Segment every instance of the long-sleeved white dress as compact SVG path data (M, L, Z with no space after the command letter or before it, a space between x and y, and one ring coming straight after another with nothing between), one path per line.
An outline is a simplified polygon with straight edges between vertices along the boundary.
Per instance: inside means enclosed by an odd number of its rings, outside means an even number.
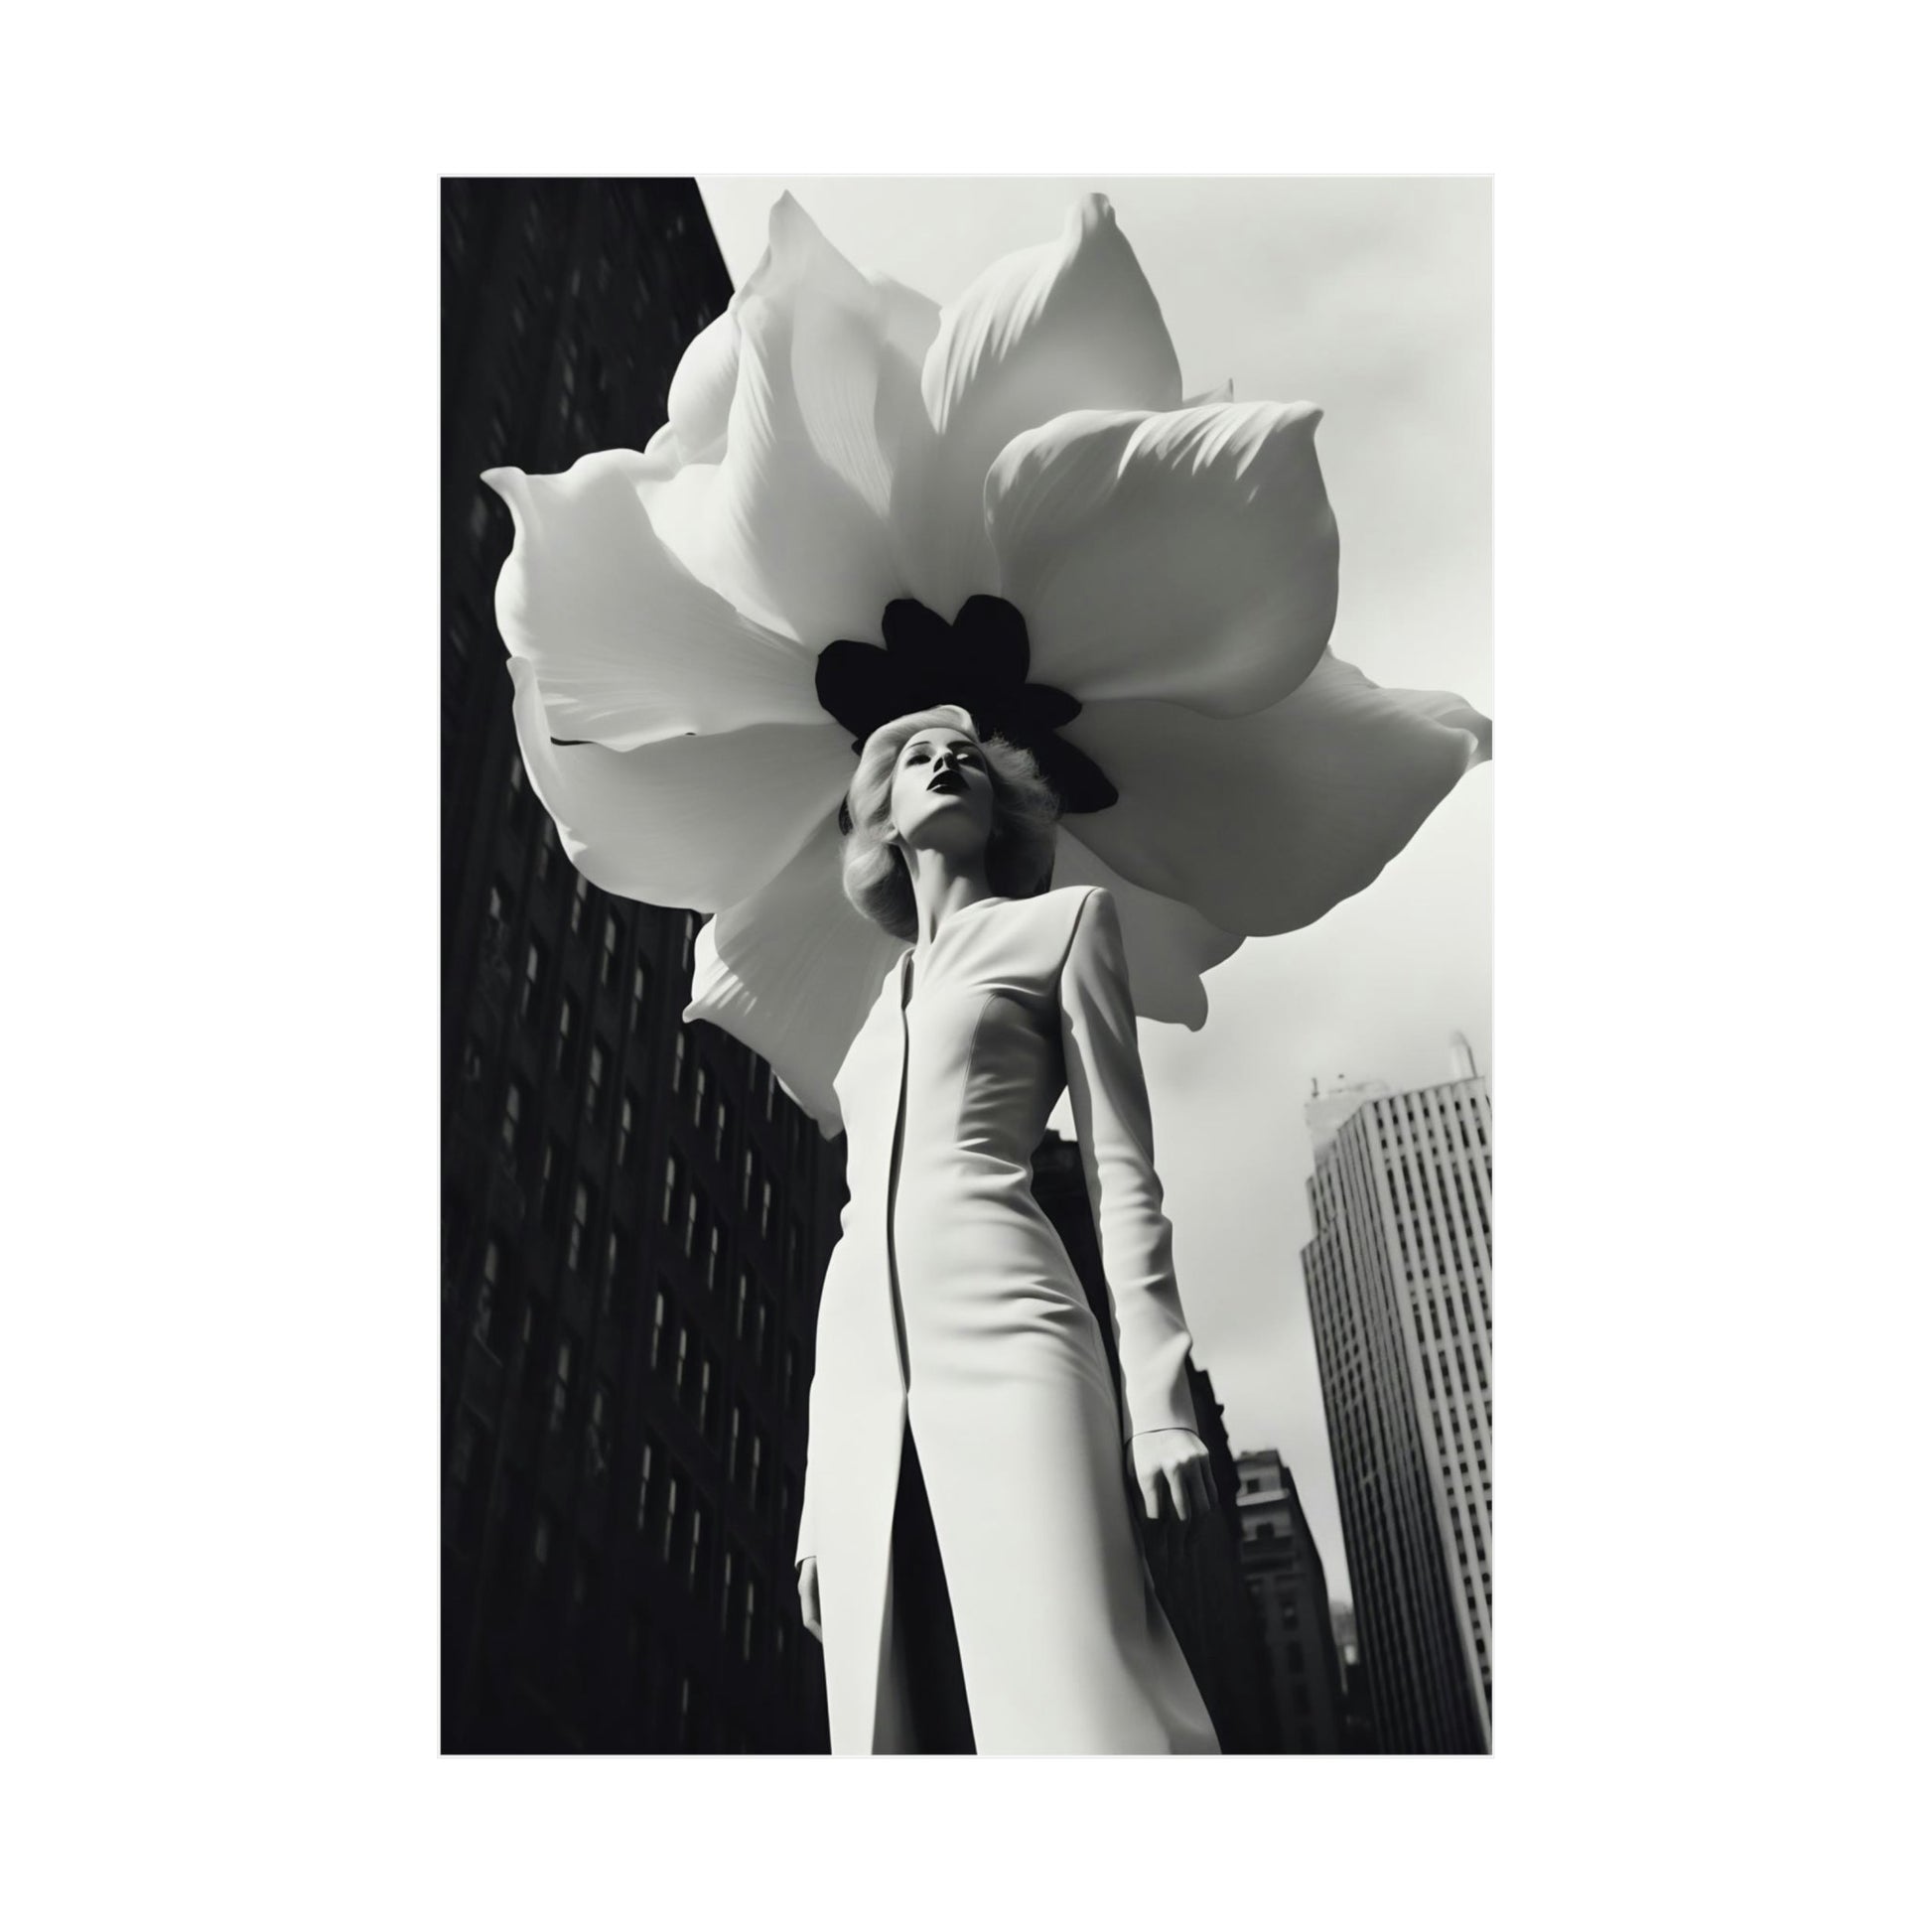
M980 1753L1216 1752L1216 1733L1146 1569L1126 1444L1139 1432L1197 1426L1184 1374L1189 1338L1175 1285L1117 912L1105 888L1068 887L1026 899L986 898L947 915L927 947L901 955L849 1050L835 1082L848 1134L848 1201L820 1300L798 1560L816 1557L832 1750L846 1754L902 1748L908 1725L894 1665L893 1525L904 1432L912 1433L949 1592L975 1744ZM1069 1088L1115 1324L1125 1404L1117 1403L1100 1333L1062 1242L1031 1192L1031 1158L1062 1089Z

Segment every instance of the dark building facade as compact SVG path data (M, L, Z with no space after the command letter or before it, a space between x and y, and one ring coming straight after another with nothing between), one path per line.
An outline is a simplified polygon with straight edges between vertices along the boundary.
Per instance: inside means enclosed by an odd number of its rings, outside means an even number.
M1210 1378L1189 1356L1188 1379L1200 1435L1209 1451L1220 1511L1196 1536L1191 1548L1176 1551L1154 1541L1148 1554L1157 1593L1188 1661L1226 1754L1275 1753L1287 1749L1270 1687L1266 1655L1242 1575L1237 1507L1238 1473ZM1034 1156L1034 1194L1059 1233L1099 1323L1118 1395L1120 1370L1100 1253L1078 1147L1050 1131Z
M442 1561L443 1747L453 1751L788 1751L826 1748L822 1661L799 1619L791 1564L800 1497L817 1293L843 1201L843 1142L828 1145L749 1051L707 1025L682 1025L697 915L608 897L575 873L522 773L492 594L511 539L507 513L478 475L497 463L551 473L600 448L641 447L666 416L666 389L683 347L730 298L729 280L694 184L683 181L445 181L442 193Z
M1394 1753L1483 1752L1489 1748L1491 1674L1491 1120L1487 1088L1458 1040L1450 1083L1399 1094L1371 1082L1313 1098L1307 1109L1316 1157L1310 1192L1314 1234L1302 1256L1369 1697L1379 1749Z
M1284 1750L1297 1753L1336 1753L1347 1749L1339 1659L1331 1623L1324 1569L1289 1470L1276 1450L1245 1451L1234 1459L1239 1477L1240 1564L1268 1660Z
M1374 1727L1359 1640L1358 1624L1352 1605L1337 1602L1330 1605L1330 1620L1339 1661L1342 1695L1344 1749L1353 1754L1373 1754L1376 1748Z

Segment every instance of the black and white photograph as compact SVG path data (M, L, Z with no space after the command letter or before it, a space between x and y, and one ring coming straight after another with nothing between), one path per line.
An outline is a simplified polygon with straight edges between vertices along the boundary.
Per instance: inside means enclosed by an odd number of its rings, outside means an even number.
M443 182L443 1739L449 1752L1480 1753L1490 1749L1493 1652L1489 538L1490 185L1482 179L448 179Z
M1372 1932L1816 1932L1922 1920L1922 1270L1926 441L1932 433L1918 75L1898 15L1414 8L1154 10L361 7L31 11L10 42L8 955L5 1923L44 1928L810 1928L1301 1922Z

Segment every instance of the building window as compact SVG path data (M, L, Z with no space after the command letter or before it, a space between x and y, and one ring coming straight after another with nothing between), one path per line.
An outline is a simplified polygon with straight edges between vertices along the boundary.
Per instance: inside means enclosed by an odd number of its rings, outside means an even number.
M734 1311L734 1335L741 1340L745 1337L749 1311L753 1292L750 1270L742 1266L738 1272Z
M520 1127L526 1099L525 1091L520 1082L512 1079L507 1087L500 1133L502 1152L513 1163L518 1150Z
M573 1200L572 1221L568 1240L566 1264L571 1273L578 1272L582 1264L585 1240L593 1215L594 1200L592 1190L586 1182L580 1180L576 1186Z
M661 1559L668 1564L672 1556L680 1518L680 1487L675 1473L669 1473L666 1479L666 1502L663 1520L663 1534L660 1549Z
M591 1047L588 1067L585 1111L587 1120L595 1124L601 1122L604 1110L605 1082L607 1056L602 1043L594 1040Z
M683 1235L682 1240L683 1252L687 1258L693 1257L697 1251L699 1222L704 1210L699 1187L693 1185L686 1193Z
M577 1008L574 997L566 993L560 1004L557 1027L554 1062L557 1072L567 1082L574 1076L575 1068Z
M773 1195L773 1188L770 1180L766 1178L761 1181L760 1205L759 1224L759 1239L769 1239Z
M648 997L649 971L646 963L640 959L633 963L630 992L630 1004L629 1021L633 1030L638 1026L645 1011Z
M601 1482L608 1471L608 1452L607 1438L610 1404L608 1385L600 1382L593 1393L591 1411L585 1438L585 1475L590 1481Z
M674 1094L681 1094L684 1090L687 1060L689 1049L686 1035L681 1028L674 1035L674 1057L671 1082L671 1089Z
M782 1362L781 1400L786 1409L790 1408L794 1400L796 1379L796 1348L788 1337L783 1346Z
M552 1526L549 1512L540 1508L536 1516L532 1545L532 1558L535 1566L540 1573L548 1564L552 1541Z
M635 1527L640 1534L647 1530L655 1497L653 1484L656 1467L656 1453L653 1440L647 1437L641 1450L635 1514Z
M602 1282L602 1311L608 1315L615 1304L622 1265L622 1240L620 1230L614 1226L607 1231Z
M703 1125L709 1086L709 1070L701 1061L696 1070L693 1092L692 1119L693 1126L701 1129Z
M741 1207L749 1208L754 1195L757 1161L754 1151L748 1146L743 1154L742 1171Z
M546 1144L539 1188L539 1221L546 1230L554 1232L560 1220L564 1173L568 1164L568 1157L562 1142L554 1137Z
M526 945L523 976L518 999L518 1019L528 1025L540 1007L544 966L543 948L533 936Z
M662 1222L667 1226L673 1225L674 1209L682 1184L682 1167L677 1153L673 1152L666 1156L664 1186L661 1211Z
M632 1146L637 1104L632 1093L626 1090L620 1107L619 1125L615 1151L615 1164L620 1170L627 1167Z
M700 1378L697 1407L697 1420L700 1433L709 1441L715 1441L716 1411L714 1401L714 1389L716 1377L715 1358L707 1348L700 1366Z
M599 975L600 985L607 989L615 985L617 976L621 936L616 916L607 912L603 924Z
M553 877L558 849L554 821L546 816L542 825L536 867L536 881L541 886L548 885Z
M757 1621L757 1593L755 1580L747 1576L744 1586L743 1630L742 1653L744 1660L750 1661L754 1654L758 1626Z
M707 1290L715 1293L722 1270L722 1232L718 1221L714 1217L709 1224L705 1266L705 1285Z
M713 1159L721 1165L724 1163L730 1126L730 1110L727 1102L721 1098L715 1104L713 1122Z
M584 912L590 889L590 882L582 873L577 872L568 928L574 936L581 931Z
M731 1406L726 1460L728 1481L735 1487L738 1483L741 1441L744 1432L744 1413L742 1404L734 1400Z
M559 1336L556 1351L551 1411L549 1425L552 1433L559 1433L564 1428L568 1413L571 1364L571 1343L568 1335Z
M752 1437L750 1462L750 1497L755 1508L762 1509L765 1501L765 1477L766 1461L763 1433L758 1430Z
M681 1319L678 1326L672 1386L674 1397L682 1404L688 1385L688 1372L691 1349L691 1336L688 1324Z
M665 1333L667 1324L667 1295L660 1286L654 1297L649 1353L649 1366L654 1371L659 1368L663 1358Z

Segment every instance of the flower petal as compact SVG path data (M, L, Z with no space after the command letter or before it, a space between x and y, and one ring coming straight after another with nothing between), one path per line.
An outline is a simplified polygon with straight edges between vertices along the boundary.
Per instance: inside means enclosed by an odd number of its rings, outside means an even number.
M1056 241L1015 252L990 266L942 313L938 332L923 360L922 393L933 442L906 476L894 506L914 596L950 620L968 595L997 590L995 563L985 531L982 500L987 470L1014 436L1071 409L1173 409L1181 397L1178 363L1158 304L1105 197L1090 194L1076 205Z
M516 469L493 469L483 478L510 507L516 537L494 593L497 622L510 652L534 667L551 735L622 751L680 734L729 732L760 724L818 725L825 721L813 690L814 658L801 646L740 617L727 602L694 578L656 536L642 499L653 487L654 458L623 450L589 455L560 475L528 476Z
M876 641L883 607L902 589L887 518L893 491L897 420L917 409L913 364L891 343L894 331L917 333L902 296L878 287L843 259L788 194L772 209L767 255L731 305L738 331L737 370L722 451L715 462L691 461L649 500L658 533L703 580L745 614L816 650L840 635Z
M904 944L853 908L842 892L837 825L820 822L794 858L762 889L727 907L700 930L694 950L692 997L682 1017L712 1023L769 1061L792 1097L817 1121L828 1139L844 1129L833 1080Z
M1337 537L1312 442L1320 411L1311 404L1248 403L1205 406L1163 413L1075 412L1014 439L999 455L986 482L986 515L1001 574L1001 593L1025 614L1033 647L1033 677L1071 691L1082 700L1159 698L1220 715L1254 711L1287 695L1314 666L1332 629L1337 598Z
M1190 905L1162 896L1124 878L1063 825L1059 829L1053 886L1104 885L1112 892L1119 914L1135 1012L1144 1018L1199 1029L1207 1019L1208 1003L1201 975L1233 954L1243 942L1241 935L1218 928Z
M686 348L673 375L667 398L668 420L684 462L717 462L724 454L729 413L738 378L740 350L740 333L737 315L729 308L705 327Z
M1070 821L1082 841L1136 883L1193 906L1216 925L1248 935L1274 934L1306 926L1372 882L1470 766L1489 758L1490 722L1452 694L1381 689L1354 667L1325 654L1292 695L1261 712L1218 720L1181 706L1153 702L1098 703L1062 730L1100 762L1121 791L1117 805Z
M579 871L605 891L647 903L709 909L740 900L765 884L791 859L814 828L829 824L855 764L846 734L837 725L760 725L730 733L666 738L622 753L592 743L557 746L536 672L525 658L511 657L516 731L531 783L558 826L566 851Z

